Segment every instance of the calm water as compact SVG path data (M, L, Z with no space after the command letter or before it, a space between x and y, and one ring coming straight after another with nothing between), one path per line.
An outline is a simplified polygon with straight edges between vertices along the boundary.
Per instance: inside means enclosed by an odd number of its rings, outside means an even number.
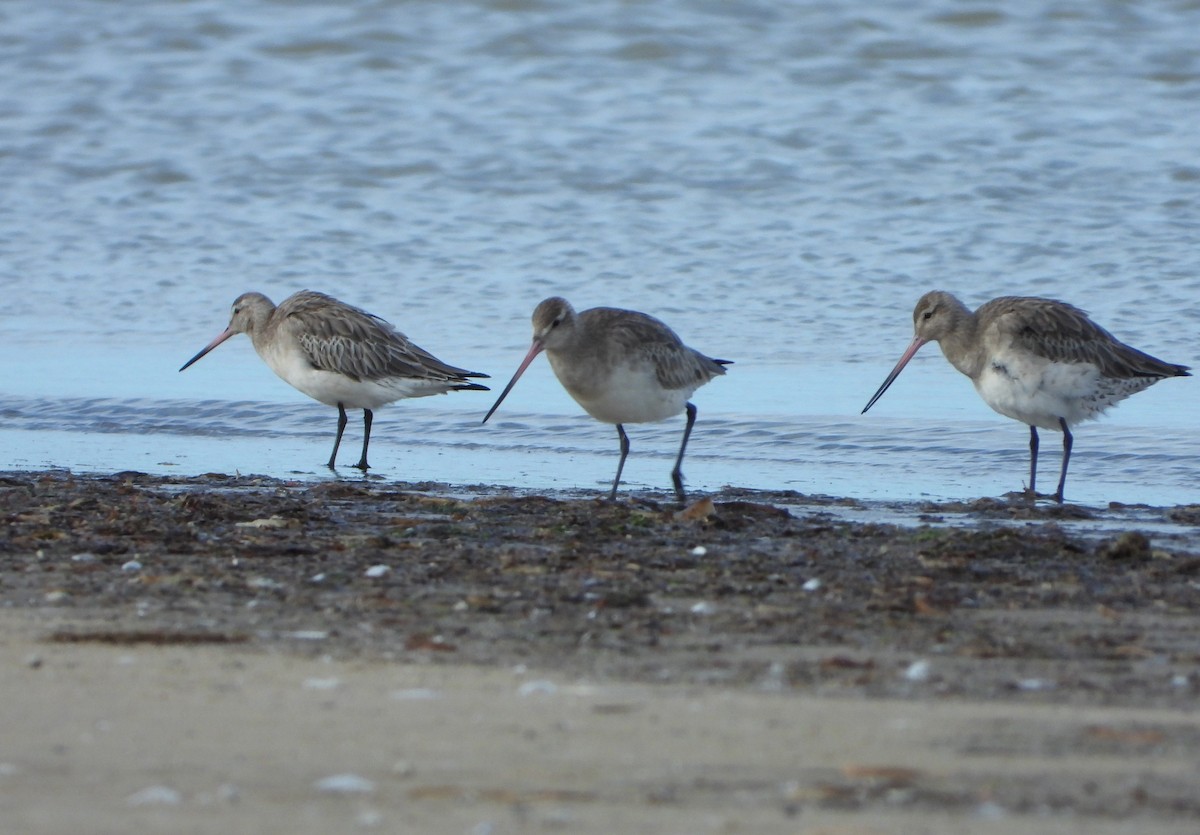
M6 344L0 375L3 465L191 474L219 470L324 479L335 414L279 382L239 337L181 375L176 368L226 325L230 301L249 288L279 299L300 288L323 289L384 316L441 358L507 380L529 344L529 312L544 295L645 310L666 319L692 345L737 364L695 396L701 415L684 471L694 489L731 485L877 498L973 498L1018 488L1025 482L1027 429L992 413L931 345L867 417L858 413L911 338L911 307L923 291L940 286L975 304L1007 292L1061 297L1083 306L1118 336L1170 361L1200 365L1200 5L1194 2L632 2L54 2L17 1L0 5L0 320ZM381 477L589 491L609 483L616 461L615 432L582 416L540 359L486 428L478 423L495 395L475 392L401 403L378 414L371 459ZM1198 502L1200 385L1187 379L1165 381L1077 431L1068 497L1085 502ZM683 419L630 429L634 450L625 474L634 488L665 489ZM1042 486L1052 488L1058 469L1058 435L1044 433ZM357 455L357 423L342 456Z

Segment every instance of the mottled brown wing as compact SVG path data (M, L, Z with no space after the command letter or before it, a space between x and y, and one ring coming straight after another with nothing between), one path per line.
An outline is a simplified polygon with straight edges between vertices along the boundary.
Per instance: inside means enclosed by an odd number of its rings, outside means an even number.
M284 303L288 326L315 368L343 374L355 380L397 378L457 381L465 378L486 376L448 365L414 344L382 318L314 291L304 291L293 296Z
M1024 297L1000 297L986 304L977 312L981 322L990 322L992 327L1011 338L1013 345L1055 362L1072 363L1090 363L1096 365L1105 376L1117 379L1140 377L1165 377L1186 374L1186 367L1167 363L1121 342L1089 318L1082 310L1064 302L1054 300Z
M666 389L694 388L725 372L724 365L730 361L712 359L685 345L674 331L658 319L640 312L603 308L593 308L584 314L600 318L616 345L632 354L643 356L654 365L657 381Z

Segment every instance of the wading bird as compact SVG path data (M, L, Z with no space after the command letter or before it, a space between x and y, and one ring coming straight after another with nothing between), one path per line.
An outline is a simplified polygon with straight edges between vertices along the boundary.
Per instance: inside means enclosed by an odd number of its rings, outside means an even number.
M467 379L488 377L448 365L417 346L385 320L322 293L307 290L295 293L277 306L261 293L245 292L233 302L230 326L180 368L185 370L230 337L243 332L249 336L257 353L280 378L311 398L338 409L337 433L328 465L332 470L347 421L346 408L364 410L364 435L361 459L355 466L365 471L374 409L400 399L467 390L490 390Z
M687 421L682 441L671 476L676 496L681 503L685 501L681 465L698 410L689 400L696 389L723 373L730 361L712 359L684 345L678 336L661 321L640 312L611 308L592 308L578 314L564 298L552 297L541 302L532 314L533 334L532 346L507 386L482 421L486 423L536 356L544 350L559 382L587 413L599 421L616 425L620 446L620 457L609 499L614 500L630 445L623 424L660 421L686 411Z
M1029 297L1000 297L972 312L952 294L934 290L921 297L913 311L915 338L864 409L863 414L881 397L920 348L929 341L937 341L950 364L971 379L979 395L996 412L1029 425L1031 458L1028 497L1037 498L1035 487L1039 427L1063 432L1063 455L1058 486L1053 498L1061 504L1073 440L1070 426L1098 416L1110 406L1166 377L1190 376L1188 367L1167 363L1120 342L1079 309L1061 301Z

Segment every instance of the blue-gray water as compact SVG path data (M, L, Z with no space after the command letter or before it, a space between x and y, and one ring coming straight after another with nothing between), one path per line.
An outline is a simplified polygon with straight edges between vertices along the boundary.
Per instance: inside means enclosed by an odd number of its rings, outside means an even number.
M1027 476L1027 429L992 413L931 345L866 417L858 413L909 341L914 300L934 286L955 291L972 305L1009 293L1060 297L1084 307L1119 337L1174 363L1200 363L1200 7L1194 2L682 2L163 2L17 2L0 5L0 317L6 346L0 368L0 463L17 467L193 473L219 471L324 478L335 415L279 382L239 337L181 375L177 367L226 325L230 301L249 288L279 299L300 288L321 289L384 316L442 359L507 380L529 344L529 312L543 296L642 309L668 321L694 347L737 363L694 397L701 414L684 469L692 488L732 485L877 498L973 498L1021 488ZM486 427L478 424L495 394L467 393L400 403L378 413L371 452L375 472L387 478L590 491L606 486L616 465L615 432L581 415L540 359ZM1196 379L1166 380L1077 431L1067 498L1083 503L1200 501ZM665 489L683 419L629 429L634 448L625 474L633 489ZM1058 435L1044 432L1041 487L1052 488L1058 471ZM343 461L357 460L357 417L343 447Z

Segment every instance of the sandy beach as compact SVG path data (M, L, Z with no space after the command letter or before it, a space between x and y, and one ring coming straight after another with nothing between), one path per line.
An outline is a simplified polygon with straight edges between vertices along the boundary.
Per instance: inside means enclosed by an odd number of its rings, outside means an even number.
M130 473L95 478L48 472L6 474L0 487L6 531L0 555L0 693L7 719L0 749L0 820L6 833L325 832L597 833L1194 832L1200 813L1200 610L1199 508L1065 508L1001 498L964 505L912 505L910 524L892 524L852 500L727 490L680 511L662 495L637 495L616 503L373 480L294 483L251 477L162 478Z

